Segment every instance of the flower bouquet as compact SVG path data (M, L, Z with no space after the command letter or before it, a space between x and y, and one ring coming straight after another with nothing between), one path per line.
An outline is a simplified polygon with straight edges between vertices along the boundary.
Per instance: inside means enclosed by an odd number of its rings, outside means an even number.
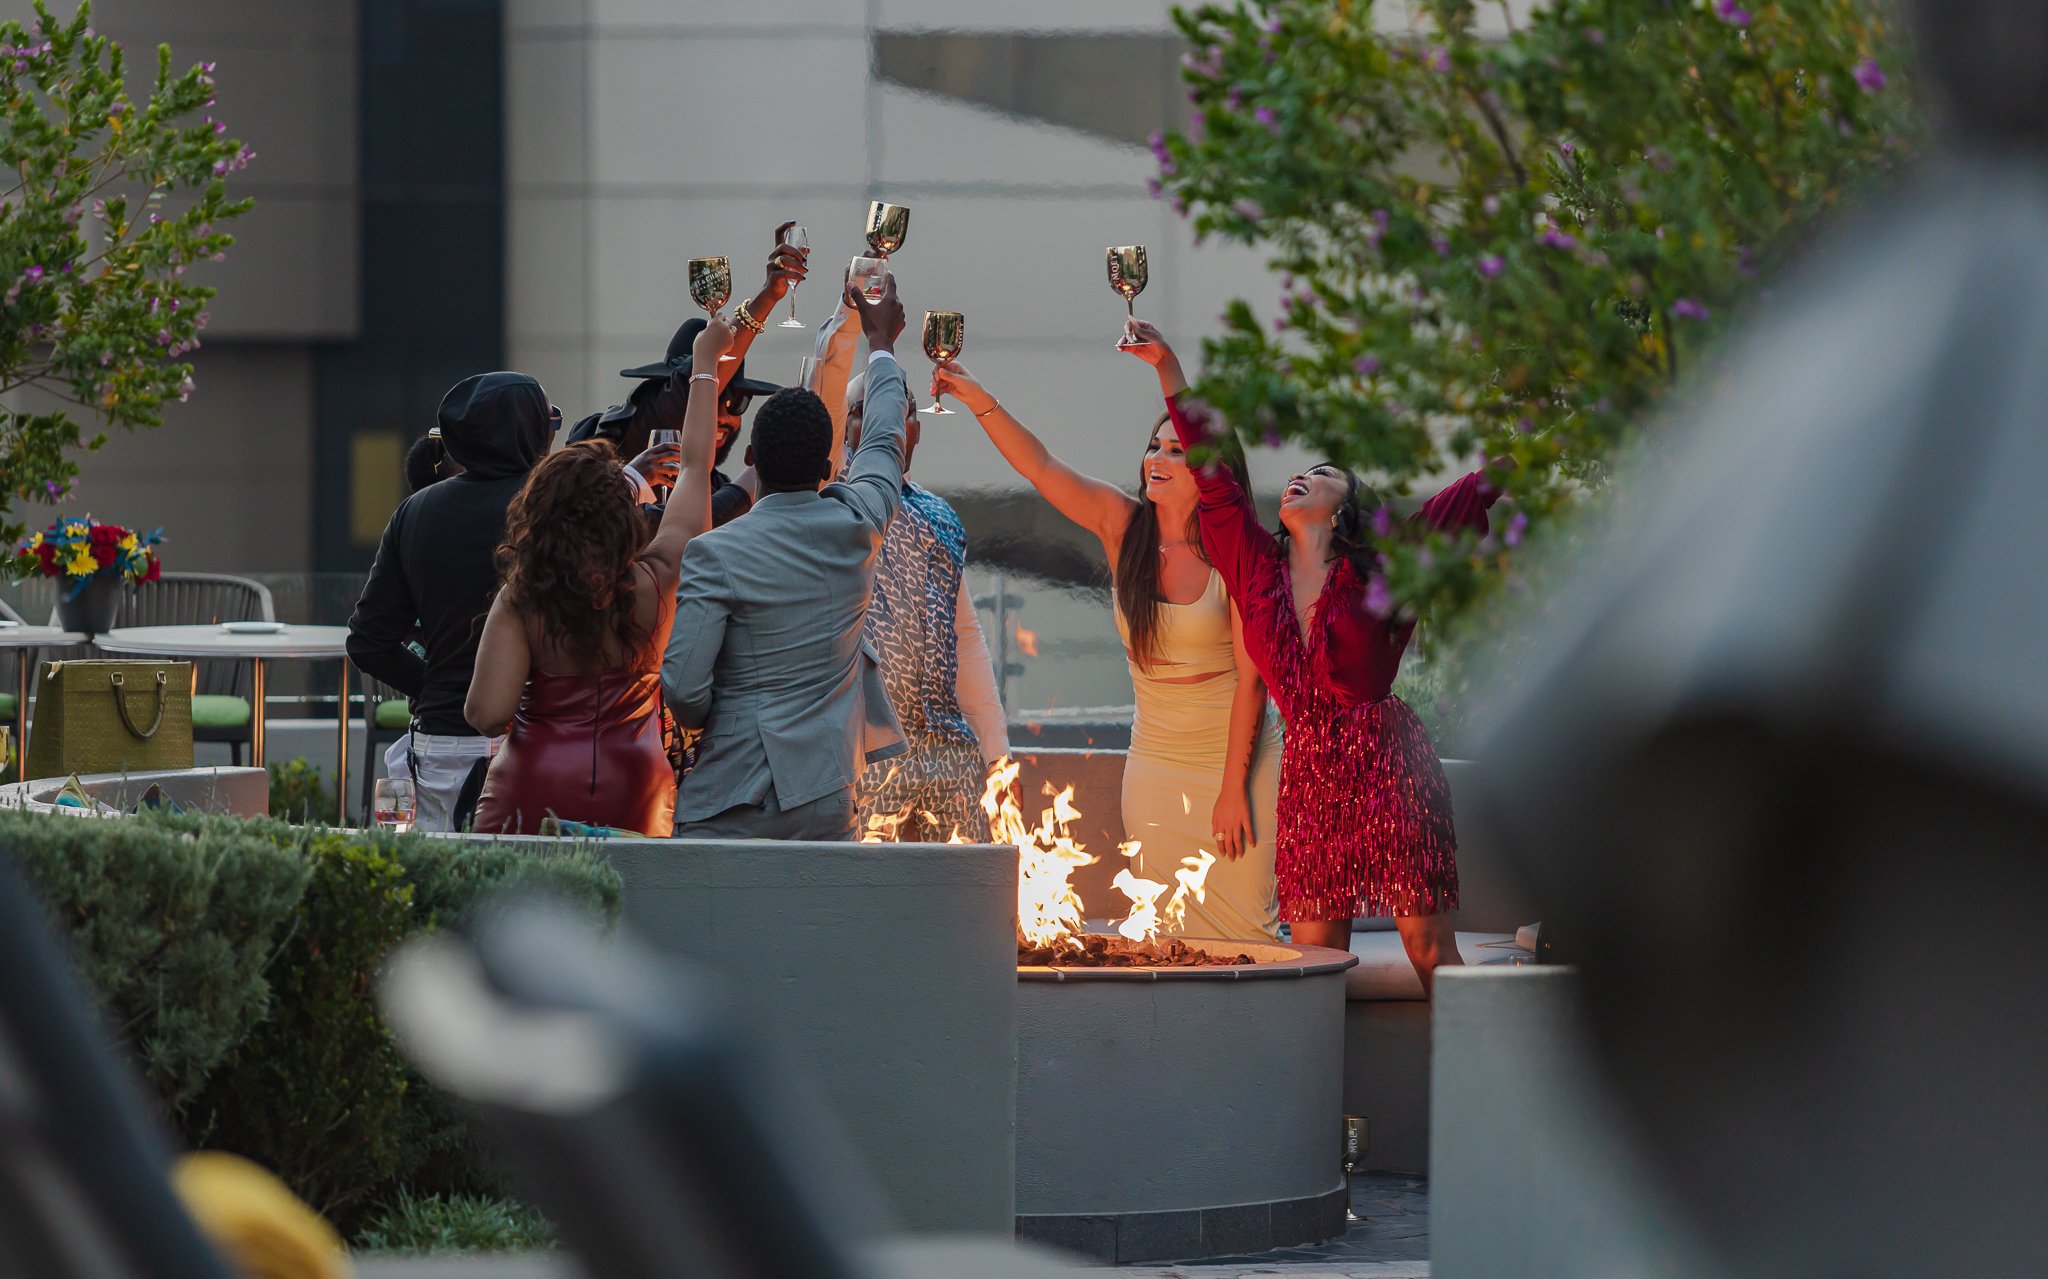
M161 530L145 534L87 518L60 520L28 539L9 562L16 579L39 577L60 578L65 584L58 597L59 622L68 631L94 636L111 629L119 608L121 590L139 583L158 579L162 565L156 547L163 541Z

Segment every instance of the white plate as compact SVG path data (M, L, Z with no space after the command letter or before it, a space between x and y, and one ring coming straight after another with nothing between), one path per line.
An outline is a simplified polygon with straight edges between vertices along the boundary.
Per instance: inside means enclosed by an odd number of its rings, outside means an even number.
M220 628L224 633L240 635L271 635L283 633L289 628L283 623L264 621L238 621L221 623Z

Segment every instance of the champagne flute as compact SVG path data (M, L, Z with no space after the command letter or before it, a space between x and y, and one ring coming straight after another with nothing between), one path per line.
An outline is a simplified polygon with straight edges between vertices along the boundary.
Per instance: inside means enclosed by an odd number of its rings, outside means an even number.
M680 447L682 440L682 431L671 428L657 428L649 431L649 448L668 446ZM655 491L658 501L665 503L672 494L672 486L663 484L650 485Z
M692 298L710 314L716 316L730 296L732 280L729 258L722 256L689 259L688 264L688 283ZM723 355L720 362L733 361L736 357Z
M799 226L793 226L782 235L782 243L787 246L806 251L810 248L810 242L806 228ZM807 327L796 318L795 303L796 285L792 284L790 294L790 312L787 318L777 326L789 329L803 329Z
M1143 245L1110 246L1106 251L1108 279L1112 289L1126 300L1128 317L1134 320L1134 298L1145 289L1148 279L1148 267L1146 249ZM1121 347L1135 344L1127 331L1117 343Z
M964 314L952 311L926 311L923 318L922 337L923 350L935 365L943 364L956 358L964 347ZM944 407L939 401L935 373L931 395L933 403L919 411L924 414L941 415L952 415L953 411Z
M807 390L813 389L811 385L816 363L816 357L811 355L801 357L798 380L794 385Z

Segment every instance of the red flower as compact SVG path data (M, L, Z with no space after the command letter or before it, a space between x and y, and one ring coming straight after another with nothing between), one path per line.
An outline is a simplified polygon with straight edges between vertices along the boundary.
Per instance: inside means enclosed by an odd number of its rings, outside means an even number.
M92 548L92 555L101 568L112 567L117 557L117 550L112 544L96 544Z
M55 576L58 572L56 561L56 548L46 541L35 550L40 562L43 575L48 576Z
M153 582L158 581L161 573L161 560L152 557L148 570L141 580L145 582Z

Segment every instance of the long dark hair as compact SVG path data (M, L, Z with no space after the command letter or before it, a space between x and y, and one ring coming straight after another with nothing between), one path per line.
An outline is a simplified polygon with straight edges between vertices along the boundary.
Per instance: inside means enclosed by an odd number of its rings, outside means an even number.
M1343 474L1347 484L1346 495L1334 518L1332 545L1336 557L1350 564L1361 582L1377 567L1379 555L1374 543L1373 520L1384 504L1375 489L1361 480L1357 474L1333 462L1320 463ZM1282 522L1274 533L1284 554L1291 545L1291 534Z
M508 509L505 538L494 554L503 589L518 610L538 620L540 633L579 663L602 666L605 640L609 635L627 653L645 638L634 620L634 563L647 544L650 531L614 449L608 441L594 440L565 447L538 464Z
M1140 669L1149 671L1155 662L1162 603L1160 583L1163 556L1159 553L1160 531L1158 512L1149 495L1144 475L1146 464L1142 453L1136 506L1120 539L1114 578L1117 606L1125 622L1131 652ZM1231 473L1248 496L1250 483L1242 447L1233 436L1224 434L1211 441L1215 454L1208 464L1221 466ZM1201 543L1198 512L1191 511L1182 536L1206 563L1212 563ZM1148 445L1171 415L1161 414L1147 437Z

